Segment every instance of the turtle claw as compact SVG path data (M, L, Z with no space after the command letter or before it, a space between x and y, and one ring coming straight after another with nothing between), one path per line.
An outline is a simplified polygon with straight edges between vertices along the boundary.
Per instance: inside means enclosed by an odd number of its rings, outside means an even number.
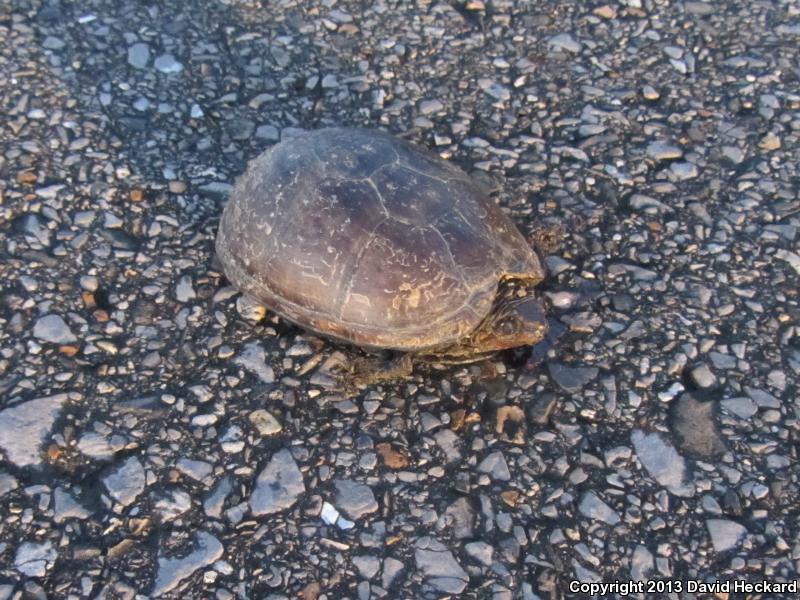
M388 361L380 358L357 358L350 367L338 377L338 382L347 393L355 393L360 389L374 384L392 382L408 377L413 371L413 361L410 354L404 353L395 358Z

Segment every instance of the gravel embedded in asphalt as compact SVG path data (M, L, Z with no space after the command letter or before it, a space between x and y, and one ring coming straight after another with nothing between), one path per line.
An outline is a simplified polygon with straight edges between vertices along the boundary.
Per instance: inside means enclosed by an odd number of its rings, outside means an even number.
M0 83L4 120L0 133L0 512L0 597L375 598L558 598L572 579L796 580L800 571L797 450L800 352L798 348L800 108L797 80L798 13L792 3L455 1L450 3L258 3L241 0L140 3L21 0L0 8ZM559 225L558 239L542 251L550 273L540 291L551 304L551 343L498 354L484 363L443 368L420 364L411 377L349 393L336 376L364 353L303 332L229 287L214 259L214 235L227 195L248 161L273 144L312 129L335 125L381 128L431 149L472 173L532 241Z

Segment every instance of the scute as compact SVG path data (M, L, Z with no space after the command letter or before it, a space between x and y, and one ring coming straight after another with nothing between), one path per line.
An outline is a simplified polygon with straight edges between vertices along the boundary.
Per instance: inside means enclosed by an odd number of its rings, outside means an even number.
M536 256L509 218L455 166L386 134L358 129L325 129L307 133L272 148L253 161L236 185L222 216L216 248L228 280L288 319L320 333L366 346L413 350L454 342L471 332L490 311L500 278L511 273L537 282L544 274Z

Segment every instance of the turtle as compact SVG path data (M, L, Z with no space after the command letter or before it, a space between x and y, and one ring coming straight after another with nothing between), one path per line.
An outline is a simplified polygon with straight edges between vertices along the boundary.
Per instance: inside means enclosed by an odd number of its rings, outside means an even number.
M541 341L548 331L545 305L533 289L546 275L537 252L496 202L459 167L431 152L379 130L335 127L308 131L272 146L252 161L235 184L221 216L215 249L224 274L231 284L292 323L323 336L374 351L391 350L399 357L381 380L409 372L415 358L447 364L476 362L498 351Z

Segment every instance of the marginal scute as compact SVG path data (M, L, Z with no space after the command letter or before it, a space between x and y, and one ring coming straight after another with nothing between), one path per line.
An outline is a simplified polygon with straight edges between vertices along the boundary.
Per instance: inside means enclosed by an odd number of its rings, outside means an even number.
M390 135L372 131L340 128L314 131L273 147L253 161L236 185L221 220L216 248L224 271L232 283L288 319L317 332L366 346L414 350L455 342L472 332L491 311L499 281L509 272L538 281L543 272L536 256L507 215L455 166Z

